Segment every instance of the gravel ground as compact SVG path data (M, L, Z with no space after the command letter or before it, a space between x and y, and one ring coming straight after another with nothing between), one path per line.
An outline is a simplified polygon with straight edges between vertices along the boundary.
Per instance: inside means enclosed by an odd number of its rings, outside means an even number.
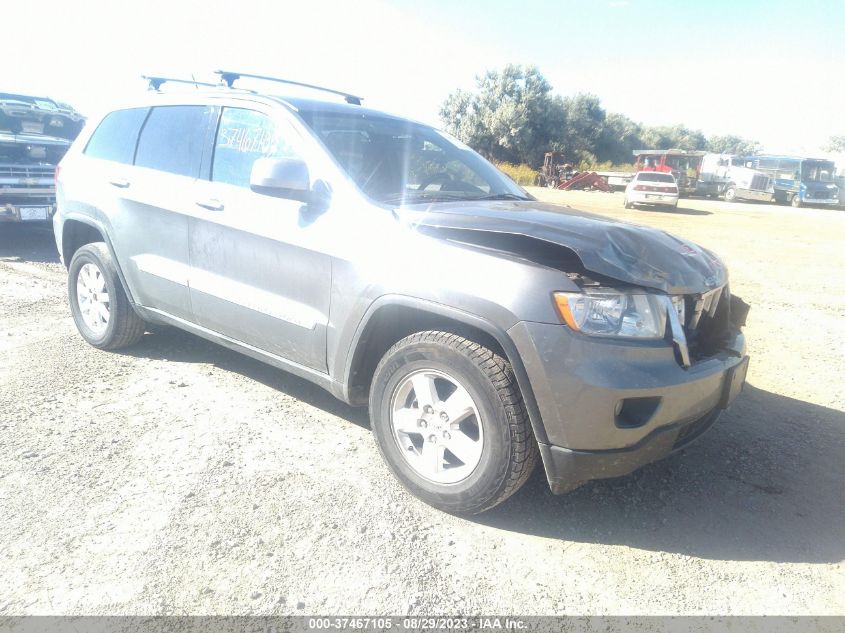
M540 470L508 503L470 520L435 511L404 492L380 460L363 410L347 407L308 383L187 334L159 328L131 350L111 354L88 347L75 332L66 304L65 272L57 260L49 231L0 225L0 614L423 614L446 613L591 614L845 614L845 403L842 390L845 360L845 212L686 200L678 211L622 210L621 194L536 191L543 198L664 228L695 240L721 254L731 269L733 290L753 306L747 331L752 362L746 391L708 434L683 452L625 478L590 484L567 496L550 496Z

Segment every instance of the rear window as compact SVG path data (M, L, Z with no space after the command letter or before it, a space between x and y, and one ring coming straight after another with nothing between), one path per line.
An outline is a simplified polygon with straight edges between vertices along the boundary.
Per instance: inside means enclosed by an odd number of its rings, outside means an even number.
M139 132L150 108L135 108L112 112L105 117L99 125L90 139L83 153L93 157L128 164L132 164Z
M675 184L675 180L672 174L656 172L642 172L637 175L637 180L641 181L660 182Z
M135 158L135 165L185 176L199 177L203 146L206 135L210 111L211 107L201 106L173 106L155 107L149 115L141 133Z

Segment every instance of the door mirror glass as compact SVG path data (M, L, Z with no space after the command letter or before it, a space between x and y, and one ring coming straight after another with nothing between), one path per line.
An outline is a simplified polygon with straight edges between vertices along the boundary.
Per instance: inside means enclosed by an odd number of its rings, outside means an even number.
M250 185L251 190L261 194L306 202L310 202L311 197L310 174L304 161L294 158L268 158L256 159L251 170Z

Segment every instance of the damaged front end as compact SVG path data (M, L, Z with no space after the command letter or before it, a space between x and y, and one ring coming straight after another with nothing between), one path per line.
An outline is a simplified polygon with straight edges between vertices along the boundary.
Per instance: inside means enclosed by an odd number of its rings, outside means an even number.
M678 364L685 368L722 351L741 355L732 344L744 322L750 307L730 292L727 270L717 256L702 247L655 229L637 226L593 215L529 201L498 203L477 208L473 205L440 205L435 209L401 209L399 214L419 232L450 241L499 253L563 272L581 293L555 292L553 296L562 320L572 329L589 335L636 339L668 339L672 341ZM598 309L583 306L584 298L612 297L602 303L598 319L607 328L581 329L587 319L584 314ZM580 321L575 312L581 305Z
M681 296L680 302L673 302L669 311L669 329L679 362L684 367L689 367L698 360L710 357L721 351L733 352L736 356L741 356L741 352L733 348L731 344L736 335L745 324L750 306L740 298L731 294L729 286L724 286L707 292Z

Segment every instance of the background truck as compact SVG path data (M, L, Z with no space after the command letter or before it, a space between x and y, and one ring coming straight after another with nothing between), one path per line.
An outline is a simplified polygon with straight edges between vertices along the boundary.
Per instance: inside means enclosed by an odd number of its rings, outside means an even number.
M47 98L0 92L0 222L48 221L55 210L55 185L54 180L56 166L82 128L85 118L70 106Z
M698 193L698 180L702 159L707 152L701 151L690 151L677 149L659 150L641 150L633 150L636 171L659 171L673 174L678 184L679 192L686 195Z
M749 200L771 202L774 194L773 181L769 175L746 166L752 159L729 154L721 154L709 153L702 158L698 179L697 190L698 195L714 196L723 195L726 201Z
M835 164L832 160L774 155L759 155L746 158L746 165L773 178L774 201L798 207L808 204L831 206L838 204L839 191L835 181Z

